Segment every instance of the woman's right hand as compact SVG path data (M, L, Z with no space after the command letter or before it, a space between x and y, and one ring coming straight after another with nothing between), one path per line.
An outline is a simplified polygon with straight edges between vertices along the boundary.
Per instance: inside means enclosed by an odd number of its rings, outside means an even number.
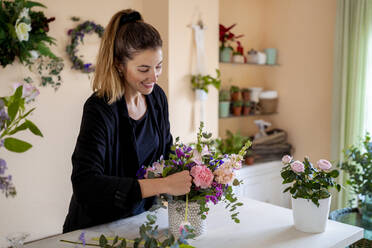
M166 183L167 187L167 194L173 195L175 196L184 195L190 192L190 190L192 183L192 178L190 175L188 170L184 170L186 171L179 172L166 177L164 179Z

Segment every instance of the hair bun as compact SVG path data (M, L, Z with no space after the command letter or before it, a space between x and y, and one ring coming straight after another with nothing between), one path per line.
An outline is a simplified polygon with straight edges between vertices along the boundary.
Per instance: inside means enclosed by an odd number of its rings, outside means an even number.
M133 12L126 14L128 13L125 13L121 16L120 21L120 25L124 25L125 24L134 22L142 20L142 17L140 13L136 11L133 11Z

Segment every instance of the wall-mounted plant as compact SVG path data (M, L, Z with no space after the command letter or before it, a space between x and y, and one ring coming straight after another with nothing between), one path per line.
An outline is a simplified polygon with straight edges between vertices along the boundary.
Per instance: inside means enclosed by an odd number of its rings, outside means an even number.
M209 85L213 85L215 88L219 90L221 84L220 73L220 72L217 68L216 71L216 77L213 77L209 75L203 75L197 74L199 75L193 75L191 79L191 82L193 90L202 90L206 93L208 93L208 87Z
M15 91L13 95L6 97L0 97L0 148L3 147L9 151L18 153L22 153L30 149L32 145L25 141L12 137L10 137L17 133L28 129L30 131L35 135L43 137L42 133L34 123L27 118L36 108L27 111L25 106L28 102L33 101L35 97L39 94L38 90L30 84L24 83L26 84L14 84ZM7 197L16 195L16 190L11 180L11 175L6 176L5 173L7 166L6 161L0 158L0 188Z
M34 7L38 7L47 8L42 4L37 2L24 0L16 0L12 1L0 1L0 63L4 68L8 65L12 65L17 57L20 63L26 66L32 71L36 71L39 75L41 81L40 85L44 86L49 85L56 89L60 86L62 81L60 75L64 65L61 58L59 58L48 48L52 45L55 45L55 39L47 35L49 28L49 22L55 21L55 18L46 18L43 12L30 10Z

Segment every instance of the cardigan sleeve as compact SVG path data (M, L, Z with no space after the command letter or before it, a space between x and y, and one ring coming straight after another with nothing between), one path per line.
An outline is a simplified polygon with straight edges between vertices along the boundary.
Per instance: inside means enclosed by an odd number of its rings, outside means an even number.
M165 123L164 128L165 126L165 153L164 155L165 159L168 159L171 152L171 148L173 144L173 139L170 131L169 112L168 103L166 95L163 90L159 86L160 97L162 105L164 122Z
M113 158L107 157L109 147L109 137L114 128L114 116L110 108L97 101L90 101L88 100L84 106L83 116L77 143L72 158L73 170L71 178L73 187L73 191L78 203L86 207L95 213L103 209L119 208L125 211L130 211L134 206L138 202L142 199L140 186L136 178L112 176L105 175L105 167L113 161L107 161Z

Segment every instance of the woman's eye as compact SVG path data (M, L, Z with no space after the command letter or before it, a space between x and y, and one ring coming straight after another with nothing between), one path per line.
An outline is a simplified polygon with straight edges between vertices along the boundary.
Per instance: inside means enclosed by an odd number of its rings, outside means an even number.
M149 71L150 70L139 70L139 72L145 73Z

